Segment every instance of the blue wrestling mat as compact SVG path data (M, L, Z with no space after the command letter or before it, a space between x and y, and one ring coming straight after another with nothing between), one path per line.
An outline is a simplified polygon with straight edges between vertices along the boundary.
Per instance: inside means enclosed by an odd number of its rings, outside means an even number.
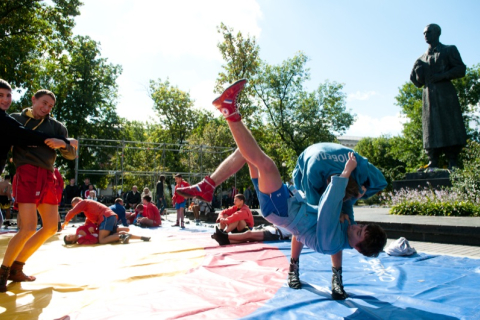
M245 318L250 319L402 319L480 319L480 305L478 293L480 286L480 260L437 255L417 254L407 257L393 257L383 253L377 258L366 258L354 250L344 250L343 255L343 284L350 297L344 301L333 301L330 296L331 280L331 264L329 256L319 254L309 249L304 249L300 259L300 276L303 286L302 290L293 290L284 285L268 303ZM288 258L290 253L290 243L268 243L277 246Z

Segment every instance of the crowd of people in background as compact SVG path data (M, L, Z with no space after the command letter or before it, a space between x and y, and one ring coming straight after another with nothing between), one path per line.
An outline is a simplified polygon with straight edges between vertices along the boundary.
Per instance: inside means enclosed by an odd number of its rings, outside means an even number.
M67 185L63 188L63 178L57 169L58 174L57 181L62 182L57 184L60 192L59 204L60 208L69 209L73 198L78 197L82 199L87 199L100 202L109 206L118 216L118 223L124 226L132 224L141 224L140 221L146 221L143 213L145 206L144 198L147 196L151 199L147 202L150 209L153 205L159 212L159 216L165 215L169 206L166 193L175 195L175 185L170 192L169 187L166 183L166 177L163 175L160 176L153 192L146 185L141 193L136 185L133 185L129 191L120 193L118 198L112 197L105 197L99 193L95 185L91 182L89 178L85 178L80 184L76 184L74 178L69 179ZM210 204L199 199L179 199L176 203L173 198L170 208L175 208L178 213L178 226L182 227L182 220L184 221L185 210L193 212L194 220L198 225L200 222L200 215L207 215L217 209L225 209L234 205L234 199L237 194L243 194L245 198L245 203L249 208L254 209L258 208L258 201L257 196L250 184L242 189L237 189L233 184L226 189L217 191ZM8 220L12 219L12 214L13 200L11 184L12 178L9 174L0 179L0 209L4 215L0 214L1 224ZM184 186L189 183L183 179L180 174L176 174L175 181L179 181L180 185ZM162 225L156 222L152 224Z

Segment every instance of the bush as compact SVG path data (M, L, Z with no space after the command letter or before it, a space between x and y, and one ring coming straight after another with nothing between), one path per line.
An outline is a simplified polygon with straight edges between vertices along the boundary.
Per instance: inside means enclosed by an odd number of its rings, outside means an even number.
M390 214L407 215L443 216L480 216L480 201L478 197L471 199L468 194L449 189L441 190L434 190L426 188L422 190L413 190L407 189L389 193L386 197L387 203L392 206L390 210Z

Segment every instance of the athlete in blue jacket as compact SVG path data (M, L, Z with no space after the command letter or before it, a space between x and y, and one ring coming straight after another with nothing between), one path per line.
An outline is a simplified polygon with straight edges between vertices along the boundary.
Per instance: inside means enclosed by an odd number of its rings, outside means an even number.
M308 147L299 157L293 175L294 184L297 189L303 191L309 204L317 204L321 196L325 191L332 176L340 174L344 169L345 163L347 162L349 153L355 151L341 145L333 143L319 143ZM340 219L346 219L352 224L356 224L353 212L353 205L360 198L368 198L384 189L387 183L382 173L365 158L354 152L357 163L356 169L352 172L347 185L341 212L344 216ZM341 250L336 253L331 255L332 261L332 296L336 299L345 299L347 295L343 288L342 273L342 252ZM304 244L293 237L292 240L292 256L289 277L289 286L296 289L301 288L301 283L299 279L299 257Z
M352 152L347 153L343 159L341 171L333 174L324 184L324 189L320 189L312 193L308 185L306 194L301 190L289 189L283 183L278 169L273 160L266 155L260 148L251 133L242 122L236 104L236 98L245 85L246 80L241 80L228 87L213 103L224 115L237 145L238 149L220 164L213 174L195 185L183 188L179 188L175 191L184 197L197 197L207 201L211 201L215 187L221 183L248 163L251 177L255 187L261 207L262 215L270 222L290 231L299 243L308 245L312 249L320 253L334 255L346 248L354 248L366 256L377 256L383 249L386 243L386 234L379 226L350 224L348 220L341 219L341 213L345 198L350 196L359 197L363 195L359 191L357 183L349 182L354 176L367 177L360 182L367 184L369 175L355 171L357 166L357 156ZM332 298L337 299L345 299L346 295L338 296L336 289L332 288ZM314 198L313 194L318 194L319 201L311 204L307 197ZM356 191L346 192L349 184L356 186ZM292 239L292 256L296 255L297 246L293 246ZM217 232L212 237L225 237L221 233ZM359 158L361 162L361 168L365 165L363 158ZM378 188L382 188L382 183L378 183ZM295 279L298 280L298 267ZM341 274L337 273L340 278L341 285ZM304 168L311 169L308 165Z

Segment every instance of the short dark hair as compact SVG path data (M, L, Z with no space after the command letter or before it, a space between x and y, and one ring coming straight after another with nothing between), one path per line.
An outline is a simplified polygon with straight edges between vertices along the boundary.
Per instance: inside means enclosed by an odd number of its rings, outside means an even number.
M122 200L124 199L118 198L116 198L115 201L116 205L117 204L124 201Z
M246 200L245 196L242 194L237 194L233 197L236 198L237 198L245 202Z
M34 97L38 99L39 98L45 95L47 95L51 97L54 101L55 103L56 101L56 97L53 92L50 91L45 89L40 89L42 90L38 90L34 95Z
M368 224L365 229L365 239L361 242L357 244L356 248L359 252L368 257L377 257L381 251L382 251L386 244L387 240L387 236L385 231L379 225L375 224Z
M151 197L148 195L146 195L142 198L148 202L151 202Z
M11 176L9 175L5 175L4 179L5 177L5 180L10 180L11 178Z
M12 89L9 83L6 81L2 79L0 79L0 89L6 89L12 91Z
M67 235L64 236L64 241L66 245L76 244L75 243L77 242L73 240L67 240Z
M352 198L355 198L359 196L360 192L359 186L355 179L351 176L349 176L347 184L345 191L345 195L342 201L346 201ZM331 184L331 175L327 180L327 184Z
M159 179L161 180L159 181L165 181L165 179L166 179L164 175L161 175Z
M183 176L179 173L177 173L176 175L175 173L175 177L183 178L181 177Z

